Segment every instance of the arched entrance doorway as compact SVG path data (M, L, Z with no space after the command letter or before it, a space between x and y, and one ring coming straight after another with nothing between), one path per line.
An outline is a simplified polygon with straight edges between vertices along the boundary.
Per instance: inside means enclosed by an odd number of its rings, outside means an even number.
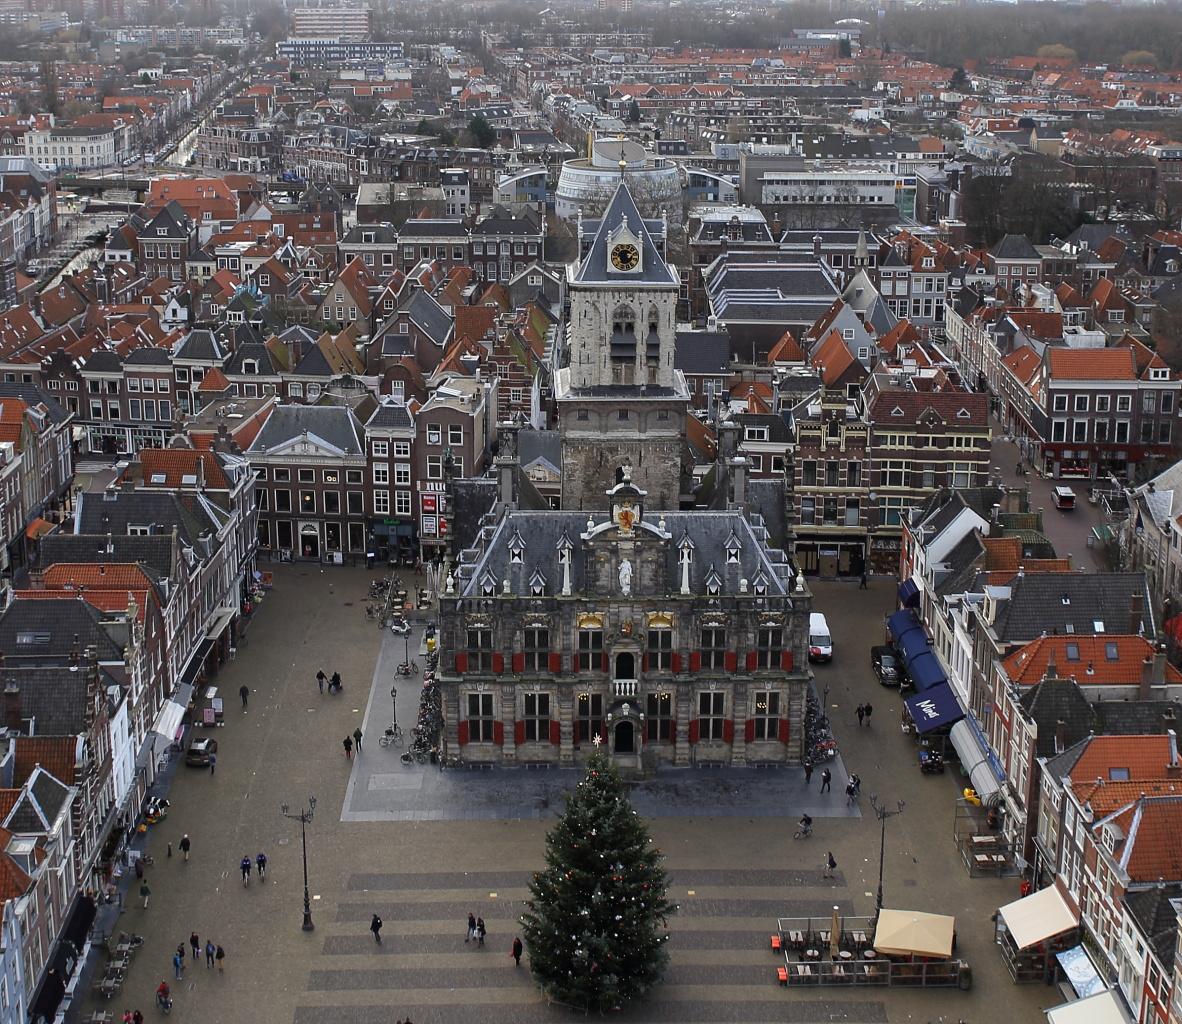
M636 754L635 732L633 723L628 720L623 720L616 723L614 737L614 754Z

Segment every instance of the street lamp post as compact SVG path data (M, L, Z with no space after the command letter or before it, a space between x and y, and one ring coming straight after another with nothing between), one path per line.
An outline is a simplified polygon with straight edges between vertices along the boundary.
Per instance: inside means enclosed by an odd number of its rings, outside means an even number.
M281 813L286 818L299 821L301 825L301 834L303 861L304 892L303 897L303 915L302 930L309 931L314 930L314 924L311 917L308 878L306 838L306 825L312 822L316 800L314 796L309 796L308 809L295 813L289 813L289 805L285 803L281 805Z
M880 824L880 855L874 921L876 925L883 906L883 882L885 847L885 824L888 819L903 813L906 803L900 799L897 803L897 810L889 810L885 804L880 804L876 795L870 794L870 803Z

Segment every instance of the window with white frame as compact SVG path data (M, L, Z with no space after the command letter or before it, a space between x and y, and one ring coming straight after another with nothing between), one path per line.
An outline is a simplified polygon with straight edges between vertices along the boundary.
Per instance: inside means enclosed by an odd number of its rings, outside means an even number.
M380 515L389 514L390 508L389 490L376 490L373 492L374 502L374 513Z
M411 446L409 441L393 441L393 454L395 458L404 459L409 459L411 451Z
M428 455L426 460L427 480L443 480L443 475L442 456L438 455Z
M699 730L699 740L705 741L716 740L723 740L725 733L725 693L712 691L699 692L699 716L698 720Z
M410 491L399 490L395 492L395 514L399 516L409 516L411 513L411 506L412 500Z
M383 440L374 440L372 443L372 452L375 457L385 459L388 455L388 450L389 446L387 441Z
M395 474L394 481L396 485L405 486L409 486L411 479L411 468L409 464L399 463L394 465Z
M389 482L389 467L387 463L374 463L372 466L372 482L377 485L387 485Z

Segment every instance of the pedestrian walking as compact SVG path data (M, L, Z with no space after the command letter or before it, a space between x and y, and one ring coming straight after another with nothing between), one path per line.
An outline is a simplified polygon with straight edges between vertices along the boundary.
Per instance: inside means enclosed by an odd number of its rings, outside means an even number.
M850 773L849 778L849 783L853 788L853 794L855 799L860 796L860 776L855 773Z
M261 850L256 857L256 864L257 872L261 881L265 880L266 875L267 859L266 855Z
M132 1024L144 1024L144 1017L141 1011L137 1008L132 1015Z
M216 948L215 959L219 973L224 973L224 967L225 953L223 948L219 944Z
M804 763L804 775L806 786L810 784L814 768L812 762L807 759Z
M173 956L173 963L175 980L179 981L182 979L183 969L185 961L179 949Z
M216 753L210 752L209 759L210 773L212 776L215 772L217 757Z
M868 590L868 576L867 572L864 568L861 574L859 590Z
M173 855L173 846L171 841L168 841L166 847L167 851L166 855L168 859L171 859Z
M207 966L207 969L211 969L214 967L216 947L211 940L207 940L205 947L205 954Z
M345 751L345 755L347 758L351 758L353 746L353 738L347 735L342 742Z
M179 943L176 949L176 956L179 956L183 961L185 958L185 948L184 943Z
M485 923L482 917L477 919L476 932L479 946L484 946L485 942L486 930Z
M191 841L189 835L184 833L178 847L183 854L186 862L189 860L191 847Z
M245 683L239 688L239 693L242 703L242 707L244 711L248 708L249 688Z
M382 920L378 914L373 913L370 925L370 930L373 934L376 942L380 945L381 941L380 932L383 924Z
M252 863L249 855L244 855L240 862L240 868L242 875L244 886L248 885L251 875Z
M846 790L845 790L847 797L847 806L851 805L855 802L857 790L852 777L847 783Z
M362 742L363 734L361 728L357 727L352 734L354 739L357 752L360 753L362 749Z
M873 709L871 703L866 703L864 707L865 720L868 727L871 723L871 718Z
M143 909L147 909L151 893L150 887L145 879L141 883L139 890L139 894L142 899L142 905Z
M137 880L143 880L145 871L142 858L137 856L134 863L134 869Z
M474 914L470 913L468 914L467 931L465 942L469 942L475 935L477 924Z
M328 678L322 668L316 673L316 679L320 694L324 694L325 684Z
M865 704L859 704L856 709L856 714L860 728L863 724L865 713Z
M827 793L831 791L831 773L829 769L825 768L822 773L821 778L822 782L820 792L823 793Z
M833 873L837 866L837 863L831 851L826 853L822 878L830 878L834 877Z
M202 946L200 942L198 934L195 931L191 933L189 940L194 959L199 961L201 954Z
M334 671L333 675L332 675L329 688L331 693L334 689L339 694L343 688L341 677L338 671Z
M515 962L515 966L520 967L521 958L523 950L523 946L519 937L515 937L513 941L511 955Z

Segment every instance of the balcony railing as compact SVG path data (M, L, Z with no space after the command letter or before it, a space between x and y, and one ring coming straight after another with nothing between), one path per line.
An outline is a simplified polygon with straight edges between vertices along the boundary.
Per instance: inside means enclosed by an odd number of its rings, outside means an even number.
M616 698L632 698L637 696L638 690L638 680L634 679L616 679L613 683L613 693Z

